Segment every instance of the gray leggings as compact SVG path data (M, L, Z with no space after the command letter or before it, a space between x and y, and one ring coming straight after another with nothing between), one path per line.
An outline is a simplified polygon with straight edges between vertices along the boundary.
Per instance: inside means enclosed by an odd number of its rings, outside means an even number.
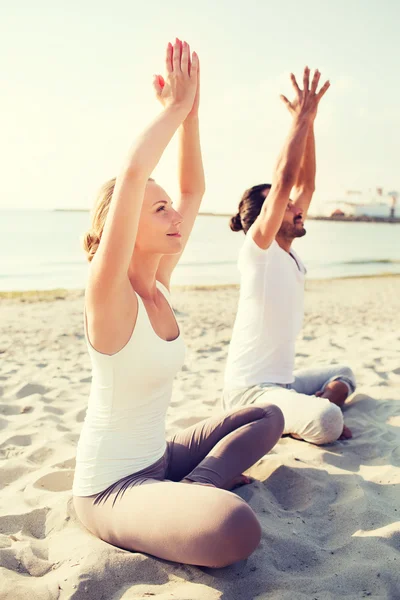
M74 505L78 518L86 528L99 538L121 548L150 554L167 560L209 567L223 567L248 557L259 544L261 533L260 525L254 513L244 500L226 489L236 477L253 465L277 443L285 426L281 410L272 404L262 407L248 407L228 412L220 417L207 419L175 435L168 443L165 455L151 467L122 480L99 494L87 497L74 496ZM183 479L210 486L184 484Z

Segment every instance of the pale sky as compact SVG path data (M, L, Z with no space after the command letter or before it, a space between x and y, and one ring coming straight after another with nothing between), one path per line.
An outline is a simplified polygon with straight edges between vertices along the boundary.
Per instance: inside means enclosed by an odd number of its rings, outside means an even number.
M400 190L400 2L396 0L286 0L282 2L266 0L204 0L197 2L173 0L7 0L0 5L0 61L2 80L0 99L0 147L2 174L0 208L90 208L99 184L115 174L133 139L159 110L152 88L152 73L163 72L165 45L177 36L187 40L200 56L202 82L201 131L207 190L202 210L233 212L245 187L271 180L273 166L291 119L278 94L292 95L288 74L293 70L300 78L304 65L321 69L323 80L330 78L331 88L322 101L316 123L318 174L314 206L344 195L346 189L368 190L377 186ZM176 145L171 144L154 175L172 197L176 191Z

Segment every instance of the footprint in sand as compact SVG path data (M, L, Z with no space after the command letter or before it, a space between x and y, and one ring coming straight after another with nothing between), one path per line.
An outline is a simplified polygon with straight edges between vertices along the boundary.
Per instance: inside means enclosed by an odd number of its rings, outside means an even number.
M37 480L34 484L34 487L46 490L52 492L60 492L72 489L74 471L70 470L65 470L67 471L54 472L46 475Z
M30 395L37 394L44 395L48 390L47 388L41 385L37 384L26 384L15 393L16 397L20 399Z
M0 418L0 430L3 429L5 429L9 424L9 422L5 419Z
M76 416L76 420L78 423L83 422L87 411L86 407L78 412Z
M34 451L29 455L27 456L28 460L29 460L34 463L40 465L50 458L54 454L55 450L51 448L41 447Z
M17 481L19 478L27 473L28 473L35 469L26 465L22 466L5 467L1 469L0 482L0 489L2 489L15 481Z
M12 535L17 534L19 535L33 537L37 539L43 539L46 534L46 521L47 515L50 510L49 508L40 508L27 513L15 515L13 514L0 517L0 531L7 535Z
M11 415L20 414L21 410L19 406L12 405L8 404L0 404L0 414L3 414L8 416Z
M273 495L280 506L286 511L302 511L311 508L322 495L323 490L326 499L330 497L335 498L335 486L331 483L327 474L321 474L317 471L308 473L301 471L307 471L302 469L295 469L284 466L279 466L266 481L266 486Z
M17 446L28 446L32 444L32 436L30 435L18 435L8 438L2 445L1 443L0 449L4 448L4 447L12 445Z
M73 457L71 458L66 460L60 463L59 463L52 465L52 468L63 469L75 469L75 457Z

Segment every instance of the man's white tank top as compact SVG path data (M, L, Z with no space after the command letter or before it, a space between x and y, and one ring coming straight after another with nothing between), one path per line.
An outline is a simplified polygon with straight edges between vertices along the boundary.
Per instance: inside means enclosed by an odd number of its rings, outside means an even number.
M150 466L162 457L166 450L165 417L170 402L174 377L183 364L185 355L185 347L181 333L173 341L165 341L156 334L152 326L142 299L138 296L138 313L134 330L127 344L118 352L112 355L101 354L91 346L85 327L86 340L92 364L92 383L86 416L78 445L73 490L74 495L87 496L101 492L120 479ZM168 290L158 281L156 285L166 298L172 309Z
M247 232L244 243L240 252L238 264L241 275L241 284L238 308L229 349L225 375L225 389L239 389L270 382L284 384L288 384L294 381L295 344L296 338L302 327L304 308L304 286L306 269L298 256L293 250L289 253L282 249L275 240L268 249L264 250L257 245L252 236L252 226Z

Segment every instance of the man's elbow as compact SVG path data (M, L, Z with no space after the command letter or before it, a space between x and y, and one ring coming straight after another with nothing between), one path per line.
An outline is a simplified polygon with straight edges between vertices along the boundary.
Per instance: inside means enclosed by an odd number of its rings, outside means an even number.
M315 192L316 187L314 183L303 183L295 186L294 190L296 195L299 196L304 194L305 195L312 196Z

